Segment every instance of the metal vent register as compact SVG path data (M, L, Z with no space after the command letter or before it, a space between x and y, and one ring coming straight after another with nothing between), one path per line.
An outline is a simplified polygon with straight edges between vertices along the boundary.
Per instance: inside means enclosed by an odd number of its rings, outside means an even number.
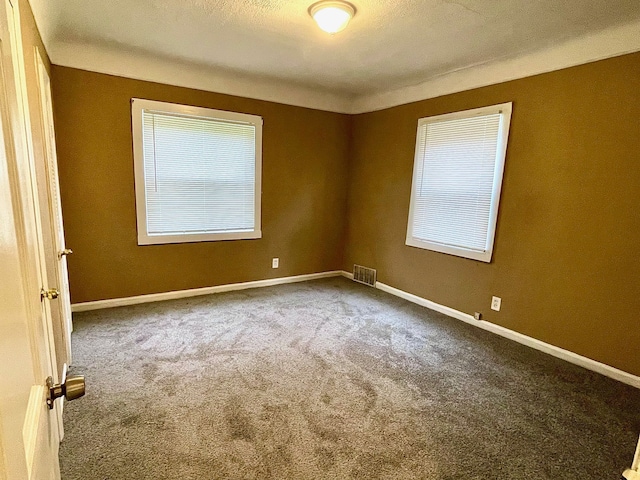
M358 265L354 265L353 276L353 280L360 283L375 287L376 281L376 270L366 267Z

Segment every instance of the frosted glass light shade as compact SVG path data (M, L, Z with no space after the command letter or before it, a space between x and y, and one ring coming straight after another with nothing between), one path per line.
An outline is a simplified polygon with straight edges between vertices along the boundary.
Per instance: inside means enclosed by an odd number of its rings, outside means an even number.
M309 13L323 31L332 34L337 33L345 29L349 22L356 12L355 7L348 2L340 1L321 1L312 5L309 9Z

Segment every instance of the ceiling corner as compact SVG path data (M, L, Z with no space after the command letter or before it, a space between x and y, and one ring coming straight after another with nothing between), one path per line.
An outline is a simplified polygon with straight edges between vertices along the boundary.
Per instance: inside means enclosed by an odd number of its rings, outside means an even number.
M243 97L338 113L349 114L352 109L352 96L343 93L319 89L280 80L264 78L220 69L213 66L200 65L140 52L105 45L76 42L55 41L50 44L48 52L53 64L117 76Z
M437 76L415 85L356 97L352 102L351 113L356 114L371 112L413 102L446 95L545 73L640 51L640 19L629 23L579 37L554 46L508 59L503 59L483 64Z
M59 11L56 7L56 2L51 0L27 0L30 6L38 29L45 47L48 51L55 36L55 32L57 28L57 21L59 17Z

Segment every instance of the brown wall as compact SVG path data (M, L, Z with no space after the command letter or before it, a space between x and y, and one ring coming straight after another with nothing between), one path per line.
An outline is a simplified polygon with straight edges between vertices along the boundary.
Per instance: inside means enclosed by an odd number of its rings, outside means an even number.
M52 67L61 188L68 244L76 251L70 259L72 301L78 302L340 269L350 270L355 262L378 269L379 281L467 313L482 312L486 320L639 375L640 359L625 346L639 344L640 279L640 216L637 212L640 185L640 54L634 54L353 117L109 76L56 66ZM263 240L137 247L129 102L132 96L256 114L264 117ZM510 101L514 106L493 260L489 264L405 246L417 119L423 117ZM491 295L503 297L501 313L489 310ZM271 270L270 258L281 257L281 269Z
M69 260L72 302L81 302L335 270L341 267L344 234L347 181L344 167L347 162L349 117L345 115L122 78L56 66L52 66L52 79L62 201L67 245L75 251ZM262 239L144 246L137 246L130 102L135 97L261 115L264 120L263 158ZM271 257L280 257L280 269L271 269Z
M348 205L347 246L343 268L350 271L354 263L378 268L379 281L467 313L482 312L486 320L636 374L640 374L640 359L634 346L640 345L640 253L640 64L640 52L577 67L361 115L354 117ZM417 120L423 117L511 101L514 105L493 260L489 264L406 246L405 239L408 215ZM490 311L491 295L503 297L501 312Z

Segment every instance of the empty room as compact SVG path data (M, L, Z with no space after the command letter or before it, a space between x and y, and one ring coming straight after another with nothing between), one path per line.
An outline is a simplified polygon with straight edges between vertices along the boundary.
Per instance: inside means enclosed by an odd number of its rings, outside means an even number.
M636 0L348 0L188 1L0 0L0 226L0 480L232 479L497 479L640 480L640 228L640 2Z

